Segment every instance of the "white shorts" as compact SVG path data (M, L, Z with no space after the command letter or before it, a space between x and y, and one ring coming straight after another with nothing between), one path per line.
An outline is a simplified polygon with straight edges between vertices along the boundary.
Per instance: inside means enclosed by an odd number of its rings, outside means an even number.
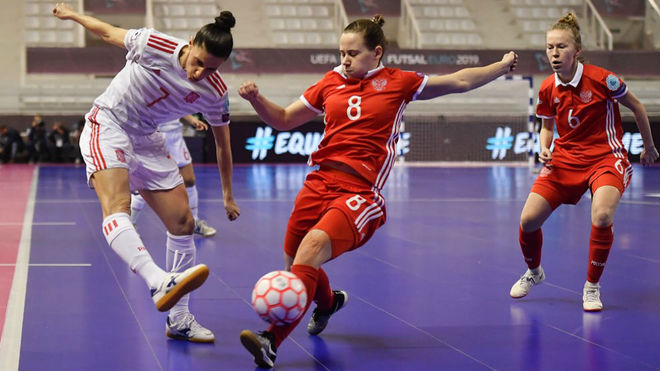
M181 128L178 130L164 131L160 131L164 137L167 149L170 155L175 161L180 169L181 168L192 163L192 160L189 151L185 142Z
M90 178L97 171L113 168L126 168L129 172L129 178L131 191L146 190L164 190L171 189L183 183L183 181L176 163L169 155L165 145L165 140L159 131L148 135L133 135L128 133L112 121L105 112L95 106L86 116L86 122L79 141L80 148L86 167L88 185L92 188Z

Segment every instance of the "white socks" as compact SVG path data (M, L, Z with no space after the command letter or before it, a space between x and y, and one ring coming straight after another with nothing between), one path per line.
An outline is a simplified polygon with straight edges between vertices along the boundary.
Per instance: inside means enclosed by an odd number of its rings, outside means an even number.
M189 206L193 215L194 219L197 220L198 218L198 203L199 203L197 190L196 185L192 185L194 186L188 187L186 189L188 196L189 202Z
M139 194L131 194L131 211L130 220L134 225L137 224L137 220L143 208L146 203L143 197Z
M105 218L102 225L103 232L110 247L128 264L130 269L142 277L146 282L150 289L158 288L166 272L164 271L155 264L151 256L145 247L129 218L129 215L125 213L115 213Z
M166 269L171 272L181 272L195 265L196 259L196 249L194 244L193 235L176 236L167 232ZM169 314L172 321L176 322L181 315L189 312L189 300L190 294L185 294L170 311Z

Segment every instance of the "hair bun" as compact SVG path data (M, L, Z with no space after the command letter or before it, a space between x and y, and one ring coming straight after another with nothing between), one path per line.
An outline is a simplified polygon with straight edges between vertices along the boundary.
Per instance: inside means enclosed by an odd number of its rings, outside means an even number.
M377 24L381 27L384 25L385 21L382 15L378 14L377 14L371 18L371 21Z
M219 26L228 31L235 26L236 21L235 18L231 12L224 10L226 11L222 11L218 17L215 17L215 24Z

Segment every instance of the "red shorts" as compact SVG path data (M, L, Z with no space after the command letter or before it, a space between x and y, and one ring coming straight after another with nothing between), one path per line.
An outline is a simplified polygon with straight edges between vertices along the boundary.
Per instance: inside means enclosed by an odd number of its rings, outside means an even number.
M294 258L301 239L312 229L321 229L330 236L332 243L332 259L347 251L355 249L363 245L386 220L386 212L384 199L378 191L374 190L370 183L357 176L333 169L323 167L322 169L308 174L302 190L298 193L293 210L288 223L284 251L288 255Z
M588 189L593 193L597 189L602 186L608 185L616 187L622 195L629 184L632 173L632 165L625 159L607 158L593 166L584 168L560 166L544 167L533 185L531 191L540 195L547 200L553 209L562 204L576 204Z

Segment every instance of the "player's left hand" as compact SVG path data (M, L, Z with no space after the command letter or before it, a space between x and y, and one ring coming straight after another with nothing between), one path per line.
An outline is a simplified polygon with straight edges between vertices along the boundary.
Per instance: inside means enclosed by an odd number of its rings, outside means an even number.
M193 117L190 121L189 119L189 124L195 128L198 131L208 130L208 125L203 121L193 116Z
M509 52L503 56L502 61L502 62L506 63L509 67L509 72L511 72L515 70L517 66L518 62L518 56L515 52L511 51Z
M52 11L53 15L60 19L67 20L65 19L70 19L76 12L68 5L64 3L57 3L53 9Z
M657 149L653 146L652 146L648 148L645 147L642 151L640 155L640 161L643 166L647 166L652 164L659 158L659 154Z
M229 220L232 221L236 220L240 215L240 209L237 205L234 200L228 200L230 201L225 201L225 208L226 214Z

